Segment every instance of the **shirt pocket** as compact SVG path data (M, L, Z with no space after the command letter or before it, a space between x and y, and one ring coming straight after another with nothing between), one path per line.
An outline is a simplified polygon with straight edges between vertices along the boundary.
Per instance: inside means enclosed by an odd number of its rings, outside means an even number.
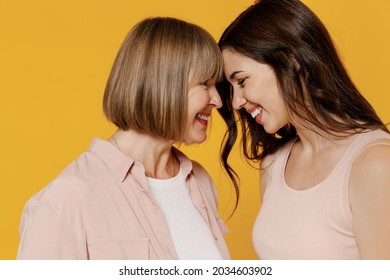
M119 240L115 239L95 239L87 243L89 259L94 260L143 260L150 259L150 243L148 238L133 238L129 239L123 239Z

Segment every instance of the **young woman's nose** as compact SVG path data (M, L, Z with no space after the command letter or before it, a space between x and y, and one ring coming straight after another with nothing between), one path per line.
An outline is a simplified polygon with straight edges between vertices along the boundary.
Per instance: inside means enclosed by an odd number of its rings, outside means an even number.
M232 105L235 110L239 110L240 109L245 105L247 101L243 96L244 95L234 92L233 94Z

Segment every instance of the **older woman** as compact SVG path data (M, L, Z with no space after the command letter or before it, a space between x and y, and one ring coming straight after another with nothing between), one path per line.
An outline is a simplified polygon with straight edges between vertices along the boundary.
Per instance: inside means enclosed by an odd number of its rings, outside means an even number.
M206 171L197 163L190 160L177 149L173 147L174 143L201 143L207 138L206 132L212 109L221 107L221 101L214 84L222 75L222 57L217 45L211 35L198 26L171 18L152 18L140 22L129 32L122 45L115 61L106 87L103 104L106 117L119 128L108 140L93 139L90 149L73 162L52 182L29 200L24 210L20 229L21 239L18 255L18 259L228 259L229 255L224 239L226 228L218 213L215 186Z

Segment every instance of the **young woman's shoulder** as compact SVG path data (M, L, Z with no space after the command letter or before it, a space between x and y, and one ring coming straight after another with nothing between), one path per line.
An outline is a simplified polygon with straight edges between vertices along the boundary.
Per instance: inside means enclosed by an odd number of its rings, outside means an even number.
M274 167L275 163L278 159L283 161L284 156L286 156L291 147L295 142L297 139L296 137L292 139L291 139L284 144L275 152L271 154L267 154L267 155L260 163L260 175L261 195L263 196L268 182L272 172L272 168Z
M368 179L373 180L376 178L384 176L386 177L390 176L390 172L388 172L390 169L390 139L378 139L374 141L367 145L364 149L358 156L353 163L351 176L356 176L361 179L368 177Z
M349 185L349 199L354 222L354 230L361 258L364 259L390 259L390 221L388 218L390 215L390 139L378 139L366 146L354 162L351 171Z
M261 161L260 166L260 185L261 197L263 197L269 180L270 180L271 172L273 165L277 157L278 153L279 152L275 152L277 153L269 154Z

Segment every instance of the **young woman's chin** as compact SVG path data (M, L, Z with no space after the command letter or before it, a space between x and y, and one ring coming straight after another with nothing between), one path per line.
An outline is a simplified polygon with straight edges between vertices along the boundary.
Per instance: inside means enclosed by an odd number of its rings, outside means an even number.
M266 133L269 134L274 134L278 132L283 126L276 126L264 124L263 127Z

